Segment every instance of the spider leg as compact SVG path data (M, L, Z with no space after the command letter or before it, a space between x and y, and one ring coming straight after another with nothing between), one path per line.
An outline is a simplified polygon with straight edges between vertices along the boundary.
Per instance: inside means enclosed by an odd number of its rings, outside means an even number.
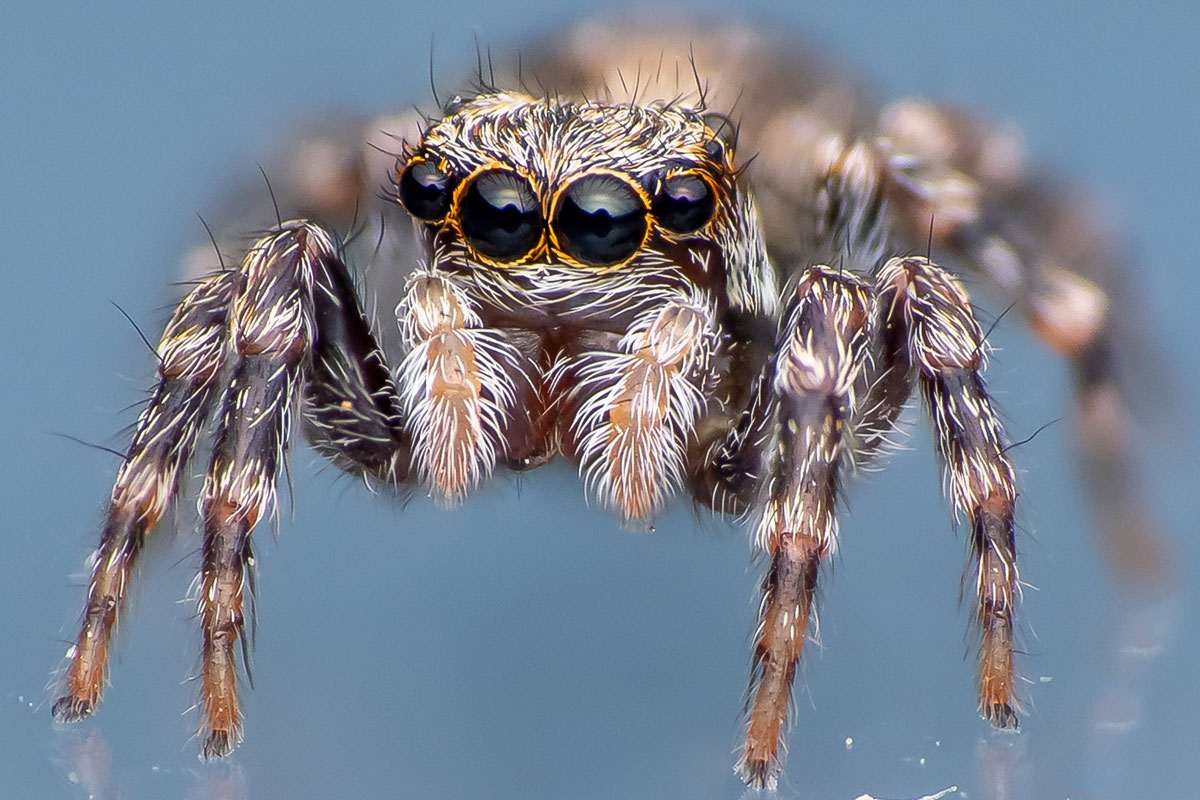
M953 276L923 257L892 258L878 274L878 304L888 327L893 327L905 338L935 430L938 452L946 467L951 498L956 514L966 517L971 526L971 545L976 564L977 619L981 634L979 673L980 713L994 725L1005 729L1018 727L1014 696L1013 647L1015 600L1019 590L1013 515L1017 493L1013 468L1005 453L1003 430L986 391L982 376L986 349L983 332L974 317L967 293Z
M331 238L316 226L298 222L285 224L251 248L242 266L243 286L234 302L228 335L237 354L203 498L204 552L199 595L203 638L201 678L203 757L224 757L241 739L236 644L245 640L244 596L253 562L250 537L258 521L276 511L275 488L285 457L295 409L303 401L308 441L345 471L395 484L408 477L416 441L436 449L449 443L424 439L404 423L425 420L418 414L405 414L404 400L396 391L387 361L364 317L353 281ZM497 393L488 347L478 347L471 358L449 364L436 361L427 387L431 393L455 394L438 383L477 381L484 394ZM422 319L439 319L445 325L447 306L434 308L419 290L410 294L413 329L428 333L424 351L437 347L438 331L422 329ZM411 353L405 369L412 374Z
M882 174L879 157L874 148L861 139L844 140L839 136L831 136L819 150L813 168L819 177L816 184L813 250L860 274L873 274L882 264L894 234L888 199L888 185ZM898 418L912 392L913 379L907 341L892 325L878 324L872 326L869 351L873 356L858 374L855 403L847 427L856 467L877 458L887 449Z
M327 257L318 263L312 304L316 328L311 367L305 383L304 419L306 439L341 470L367 478L375 478L394 487L407 478L411 453L393 377L386 358L362 312L359 297L349 270L341 260Z
M846 451L845 427L856 403L855 386L868 356L872 300L870 287L855 276L813 266L797 279L780 326L776 351L764 368L764 385L770 386L770 400L761 407L769 414L759 452L766 475L754 504L758 517L755 544L771 558L762 586L762 600L753 656L754 669L749 693L747 731L737 771L752 786L774 788L779 770L794 677L807 634L819 567L835 548L839 470Z
M697 423L706 410L705 379L720 342L711 306L700 296L668 300L638 316L624 336L597 334L584 344L585 349L564 353L549 373L550 394L558 399L564 452L579 462L580 471L591 491L607 505L619 511L627 522L647 517L660 507L670 491L684 482L689 446Z
M99 544L91 559L92 566L81 630L70 648L62 695L53 705L52 714L59 722L71 722L90 715L99 704L107 676L110 643L136 560L145 540L179 490L185 470L219 389L219 375L223 367L227 309L236 290L236 273L220 273L203 280L183 298L169 322L158 346L159 380L137 423L136 431L114 484Z
M876 306L868 350L872 355L859 374L855 392L856 402L846 428L855 469L877 463L896 443L891 437L895 434L899 417L912 394L913 374L907 342L896 328L886 324L886 310Z
M1122 380L1122 366L1140 365L1144 378L1156 379L1152 349L1141 340L1129 309L1136 309L1129 282L1121 279L1120 251L1083 198L1026 173L1018 137L1010 130L985 124L958 110L909 98L889 105L880 115L880 144L899 221L914 241L923 241L927 234L938 251L945 252L983 276L1024 314L1034 334L1069 361L1074 376L1081 462L1105 538L1106 554L1119 577L1129 581L1152 581L1162 573L1165 553L1146 502L1139 492L1133 445L1128 380Z
M252 560L250 537L258 521L277 512L276 487L279 470L284 466L294 413L301 399L301 380L316 338L312 288L322 260L336 256L334 241L319 228L302 222L288 222L257 241L246 254L240 270L240 289L232 304L228 333L232 370L229 384L223 395L216 440L202 495L203 557L199 587L199 615L202 632L201 671L202 758L227 755L241 738L236 647L245 635L245 591Z
M259 520L276 512L275 486L285 458L296 409L304 401L310 440L342 468L395 481L404 478L408 457L389 371L359 308L351 280L333 239L318 226L291 220L264 235L247 252L240 268L204 279L179 305L160 342L160 381L139 421L128 455L118 475L93 568L80 636L69 652L64 693L52 710L59 721L74 721L92 712L98 704L106 673L111 638L133 565L145 538L173 498L215 398L221 394L216 440L202 495L203 555L198 594L202 642L200 673L203 757L226 755L241 737L237 682L237 644L245 645L245 594L252 566L251 535Z
M886 193L877 155L865 141L828 136L805 170L814 174L813 223L806 251L837 266L837 277L872 272L881 261L891 235ZM714 426L715 431L702 443L692 478L693 493L716 510L742 514L752 509L761 474L759 454L773 435L775 393L770 369L754 376L739 415ZM877 456L889 442L888 436L911 392L911 370L908 363L906 342L885 326L871 325L867 332L872 358L856 371L855 402L845 422L848 452L857 464ZM783 262L789 271L801 256L797 254L786 254Z
M1115 267L1109 235L1084 213L1084 202L1026 174L1020 138L1011 130L985 124L956 109L907 98L889 105L880 113L878 147L899 222L912 238L924 243L929 236L939 251L946 251L984 276L1020 307L1035 333L1054 350L1075 361L1111 328L1109 284Z

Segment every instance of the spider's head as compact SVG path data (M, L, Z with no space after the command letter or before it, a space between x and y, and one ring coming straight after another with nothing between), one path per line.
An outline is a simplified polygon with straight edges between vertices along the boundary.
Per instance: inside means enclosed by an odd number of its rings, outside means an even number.
M498 92L454 103L399 160L394 178L397 198L424 231L431 261L448 268L532 276L548 269L576 274L581 278L671 272L698 283L728 285L732 303L758 305L767 266L756 213L748 194L739 188L731 145L720 135L727 124L688 108L662 103L650 105L578 102Z

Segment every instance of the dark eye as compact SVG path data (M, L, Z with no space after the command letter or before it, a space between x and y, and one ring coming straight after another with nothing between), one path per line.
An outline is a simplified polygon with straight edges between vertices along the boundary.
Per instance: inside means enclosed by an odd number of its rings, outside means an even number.
M574 181L565 191L558 205L554 222L554 229L558 242L567 254L587 264L602 266L617 264L631 257L642 244L647 230L646 207L642 198L629 184L612 175L589 175Z
M478 174L466 189L460 202L459 220L463 234L474 249L484 256L501 261L515 260L527 255L537 246L542 234L542 222L537 199L527 180L515 173L505 170L492 170Z
M404 171L399 179L398 188L400 200L407 211L415 217L425 220L437 220L443 218L448 211L452 195L451 179L434 164L428 161L421 160L411 163Z
M682 173L669 177L663 184L653 203L653 213L663 226L676 233L690 233L704 226L712 216L715 202L711 188L707 182L694 174Z
M702 118L707 127L713 131L714 137L705 142L705 149L711 160L718 163L724 160L727 149L736 150L739 127L737 123L727 115L719 112L710 111L703 114Z

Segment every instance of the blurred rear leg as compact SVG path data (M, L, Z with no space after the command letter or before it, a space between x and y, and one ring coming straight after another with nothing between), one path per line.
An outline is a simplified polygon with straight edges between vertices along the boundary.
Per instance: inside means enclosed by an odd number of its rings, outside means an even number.
M981 274L1023 313L1036 336L1069 361L1074 376L1079 456L1108 561L1120 579L1130 584L1152 584L1162 579L1165 568L1165 547L1140 487L1129 397L1131 372L1139 372L1147 402L1155 402L1164 386L1138 324L1137 303L1130 289L1131 275L1124 274L1121 251L1084 200L1027 173L1019 137L1011 130L985 124L955 109L911 99L893 103L881 113L879 129L898 215L911 240L918 243L931 233L933 247Z

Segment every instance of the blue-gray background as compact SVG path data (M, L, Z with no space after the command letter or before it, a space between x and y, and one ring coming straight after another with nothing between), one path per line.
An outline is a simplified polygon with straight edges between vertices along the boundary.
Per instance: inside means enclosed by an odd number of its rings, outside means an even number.
M447 80L473 58L472 33L502 49L595 5L469 1L276 4L208 1L196 4L8 3L0 18L0 264L7 299L0 317L3 536L0 553L0 797L251 798L418 796L444 798L735 798L742 792L730 771L757 581L743 536L676 506L649 536L629 533L585 503L568 469L549 469L517 486L503 480L450 514L419 499L406 508L333 480L306 450L296 455L294 512L277 543L262 535L256 689L247 695L248 741L228 763L208 767L195 760L193 687L180 682L197 664L191 608L180 603L194 570L197 539L190 529L157 537L142 568L105 707L92 722L57 731L49 720L47 680L75 629L82 568L116 464L110 457L49 435L56 430L107 443L152 375L148 353L109 302L113 298L152 328L161 321L180 248L201 236L194 214L217 207L228 175L243 184L278 132L319 109L399 109L424 95L431 33ZM803 672L785 794L809 798L912 797L957 784L969 798L1194 797L1197 752L1196 489L1195 429L1166 422L1149 441L1148 487L1173 538L1177 592L1150 602L1118 596L1098 555L1070 453L1070 423L1051 427L1016 455L1023 472L1024 577L1039 588L1025 593L1030 712L1019 737L991 734L975 716L965 617L956 599L965 545L952 534L922 429L886 473L858 483L842 531L843 550L823 589L822 651L813 650ZM1167 361L1179 369L1185 419L1200 394L1200 359L1195 339L1200 107L1195 41L1200 21L1192 5L895 3L885 13L856 3L761 3L758 12L806 31L889 93L922 93L966 102L1022 123L1034 154L1094 186L1116 211L1141 256L1135 272ZM1069 383L1053 357L1006 319L991 377L1016 438L1069 411Z

